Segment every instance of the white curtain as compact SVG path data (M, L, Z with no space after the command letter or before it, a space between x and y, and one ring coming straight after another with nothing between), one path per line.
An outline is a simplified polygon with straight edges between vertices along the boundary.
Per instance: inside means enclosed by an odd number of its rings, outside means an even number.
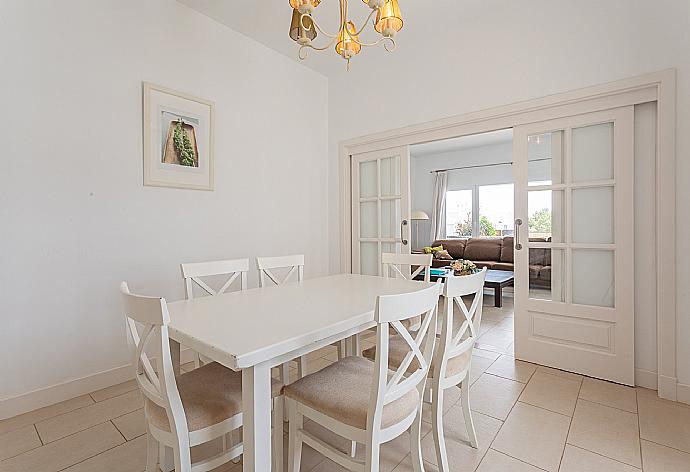
M445 218L446 195L447 187L447 172L436 172L435 177L433 197L433 203L431 219L431 230L430 237L432 242L439 239L443 239L446 237Z

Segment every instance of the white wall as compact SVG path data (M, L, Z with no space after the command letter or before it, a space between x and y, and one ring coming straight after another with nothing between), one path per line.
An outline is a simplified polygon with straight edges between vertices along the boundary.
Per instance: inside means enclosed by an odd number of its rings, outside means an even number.
M92 0L3 1L0 13L0 138L3 159L0 168L0 313L3 319L0 334L0 418L11 413L10 406L27 405L22 398L58 401L70 390L58 389L47 400L39 393L25 393L117 368L129 363L118 291L119 281L128 280L133 290L174 300L183 298L180 262L305 252L307 277L328 273L327 194L328 85L326 78L172 0ZM142 186L142 81L149 81L216 101L216 179L213 193ZM305 140L301 123L296 117L309 116L310 136ZM256 285L256 273L251 272L250 283Z
M684 269L690 265L690 220L682 213L690 199L690 135L683 131L690 128L690 2L674 0L622 0L598 1L536 0L529 3L491 0L462 2L461 15L438 15L438 8L429 8L427 13L407 19L406 28L421 28L435 33L427 36L428 41L405 42L405 29L400 34L398 48L392 55L385 55L365 50L355 62L350 72L331 79L329 86L330 96L329 235L335 245L340 236L338 143L342 140L371 133L602 83L673 67L678 69L677 205L679 218L677 227L678 339L678 377L680 382L690 385L690 310L690 273ZM340 271L339 251L334 248L330 251L331 272Z

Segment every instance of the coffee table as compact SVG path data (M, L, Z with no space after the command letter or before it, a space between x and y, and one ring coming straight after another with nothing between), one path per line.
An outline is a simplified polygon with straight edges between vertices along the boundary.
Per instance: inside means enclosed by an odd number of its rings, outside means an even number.
M502 307L502 289L514 285L514 271L494 270L487 270L484 287L494 289L494 306L500 308ZM430 278L433 283L439 279L445 279L453 271L449 268L443 268L448 270L443 274L431 274ZM424 271L423 271L415 277L415 280L423 280L424 276Z

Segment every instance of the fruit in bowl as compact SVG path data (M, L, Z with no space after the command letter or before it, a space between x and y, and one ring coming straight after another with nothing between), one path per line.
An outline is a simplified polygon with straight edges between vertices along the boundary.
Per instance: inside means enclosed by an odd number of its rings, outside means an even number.
M475 264L471 261L460 259L459 260L453 261L450 266L453 270L455 275L458 276L470 275L479 272L479 270Z

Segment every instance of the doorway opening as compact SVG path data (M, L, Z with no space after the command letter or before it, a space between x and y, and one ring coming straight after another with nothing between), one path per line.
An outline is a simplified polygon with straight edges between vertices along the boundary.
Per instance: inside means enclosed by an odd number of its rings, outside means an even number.
M513 255L515 218L513 158L513 129L500 130L419 144L410 146L410 179L412 252L434 251L433 267L448 268L451 261L461 259L471 261L479 268L485 267L490 271L487 278L495 278L501 282L486 287L480 336L476 348L490 351L489 356L503 354L514 356L514 259ZM550 222L549 215L536 215Z

